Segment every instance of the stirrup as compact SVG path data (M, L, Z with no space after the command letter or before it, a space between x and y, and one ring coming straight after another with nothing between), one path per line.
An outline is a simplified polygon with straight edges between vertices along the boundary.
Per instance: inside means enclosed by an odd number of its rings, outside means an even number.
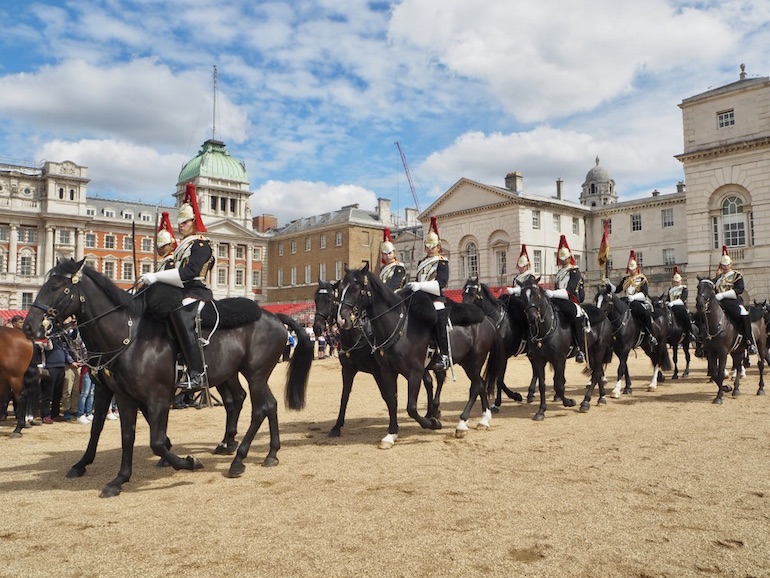
M194 391L207 388L208 384L204 374L196 372L192 373L187 372L176 385L177 388L186 391Z
M757 355L758 351L756 345L752 342L748 344L748 348L747 350L748 354L753 355Z
M585 361L585 356L581 349L578 348L576 353L575 356L575 361L578 363L584 363Z
M656 338L651 334L649 336L650 345L654 347L658 345L658 342Z
M427 369L434 370L444 370L449 369L450 365L449 359L447 355L442 354L436 356Z

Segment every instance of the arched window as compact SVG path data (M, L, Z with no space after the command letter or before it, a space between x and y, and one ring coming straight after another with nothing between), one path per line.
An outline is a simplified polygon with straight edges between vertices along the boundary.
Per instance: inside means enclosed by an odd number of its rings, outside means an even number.
M465 279L466 278L479 275L478 250L476 242L471 241L466 244L463 257L463 266Z
M746 245L746 219L743 210L743 202L738 196L730 196L723 201L722 206L722 216L723 244L729 247L742 247Z

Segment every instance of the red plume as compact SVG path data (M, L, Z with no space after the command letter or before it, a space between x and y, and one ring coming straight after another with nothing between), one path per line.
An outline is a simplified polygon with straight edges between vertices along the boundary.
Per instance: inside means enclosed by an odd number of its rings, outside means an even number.
M186 186L186 190L183 202L191 205L195 216L195 225L196 229L199 233L208 232L202 220L199 209L198 204L195 185L189 182Z

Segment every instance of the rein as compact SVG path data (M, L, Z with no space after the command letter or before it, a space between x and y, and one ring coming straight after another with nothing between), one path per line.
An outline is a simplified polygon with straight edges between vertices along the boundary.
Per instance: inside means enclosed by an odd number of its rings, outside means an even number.
M708 340L715 338L726 330L727 324L723 322L726 317L723 311L721 316L717 313L718 320L717 323L717 331L711 334L710 329L709 316L714 309L711 307L712 303L712 296L704 297L700 291L699 292L698 298L701 299L702 305L702 310L704 314L704 321L706 333L705 337ZM713 284L709 279L704 279L699 282L702 284L706 284L713 289ZM719 310L721 310L721 306L719 306Z
M551 336L555 332L557 324L556 321L556 316L552 305L549 304L551 312L550 321L550 325L546 330L545 335L539 336L540 328L546 320L541 313L541 307L534 303L529 302L528 307L535 310L535 323L529 327L529 334L530 338L533 342L537 343L538 347L542 347L542 342Z

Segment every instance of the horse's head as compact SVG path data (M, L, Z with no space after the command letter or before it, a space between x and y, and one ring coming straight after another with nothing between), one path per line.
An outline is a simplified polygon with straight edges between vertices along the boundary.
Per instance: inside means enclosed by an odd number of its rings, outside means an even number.
M696 310L699 312L708 312L712 301L716 299L716 292L714 283L710 279L697 276L698 280L698 286L696 300Z
M83 300L78 287L82 281L85 258L78 262L71 260L61 261L49 272L47 281L42 286L25 319L23 327L26 336L31 339L40 339L51 333L52 329L63 324L64 320L72 316L76 317L81 307Z
M484 295L482 286L477 276L470 276L467 280L463 289L462 296L462 302L468 304L483 300Z
M530 324L533 324L542 318L542 313L546 308L550 308L551 305L545 292L537 283L537 279L528 279L524 284L522 288L521 297L527 319Z
M357 324L363 311L370 306L372 301L371 282L368 263L361 269L350 269L346 266L344 276L340 283L340 303L337 316L337 322L340 329L349 330Z
M332 282L319 280L317 289L314 298L316 309L314 319L313 330L316 336L322 334L327 325L331 325L336 322L337 307L339 306L339 292L340 280Z

